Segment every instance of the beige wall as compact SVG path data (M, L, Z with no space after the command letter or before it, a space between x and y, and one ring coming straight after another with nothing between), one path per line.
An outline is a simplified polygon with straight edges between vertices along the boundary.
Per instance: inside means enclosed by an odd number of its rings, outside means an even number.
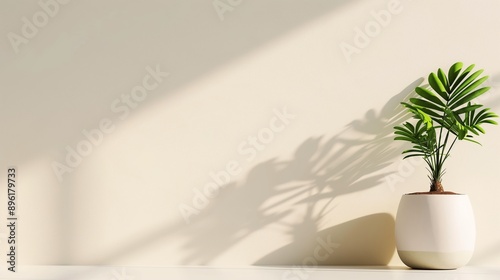
M0 1L0 85L1 103L0 172L13 164L18 167L19 258L22 264L219 265L276 264L402 264L394 252L393 220L401 194L427 190L426 170L419 162L401 162L400 146L392 142L392 127L401 117L399 103L429 72L459 61L485 69L493 89L482 101L490 107L500 110L499 1L244 1L230 0L210 1L10 1ZM446 188L471 195L479 232L473 265L497 265L500 261L500 213L498 179L500 127L489 127L481 146L460 142L450 159L444 183ZM0 249L5 252L7 243L2 239Z

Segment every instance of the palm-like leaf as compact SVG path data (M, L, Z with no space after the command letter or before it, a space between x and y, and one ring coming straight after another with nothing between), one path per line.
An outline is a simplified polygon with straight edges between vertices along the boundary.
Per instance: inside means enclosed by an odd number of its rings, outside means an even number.
M425 125L423 120L420 120L414 125L409 122L407 122L401 126L395 128L395 134L397 135L394 140L403 140L409 142L413 144L413 148L408 150L403 151L403 154L406 154L405 158L416 156L422 156L426 157L431 156L434 152L435 138L434 129L427 129L426 125Z
M450 67L447 75L442 69L438 69L437 73L431 73L428 77L429 87L418 87L414 90L418 96L411 98L408 103L402 102L403 106L413 115L416 123L406 122L402 125L395 127L395 139L412 143L412 148L404 151L405 158L417 156L423 157L428 165L433 186L436 182L440 183L444 170L443 166L456 140L465 140L479 144L474 137L485 133L483 124L498 124L493 119L498 117L494 112L480 104L471 103L490 89L487 87L480 87L489 77L480 77L483 70L472 72L475 65L471 65L462 71L463 65L460 61Z

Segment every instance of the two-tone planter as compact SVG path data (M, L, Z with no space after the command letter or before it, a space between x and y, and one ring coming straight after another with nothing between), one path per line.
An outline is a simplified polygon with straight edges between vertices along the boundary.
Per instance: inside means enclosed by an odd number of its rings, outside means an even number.
M400 202L397 214L395 228L397 251L403 263L412 268L423 269L453 269L461 267L467 264L473 255L476 234L475 227L475 221L469 197L463 194L404 194Z

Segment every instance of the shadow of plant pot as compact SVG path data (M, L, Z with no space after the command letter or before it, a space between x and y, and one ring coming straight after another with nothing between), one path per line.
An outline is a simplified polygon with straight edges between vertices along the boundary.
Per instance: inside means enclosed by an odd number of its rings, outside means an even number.
M326 229L319 232L314 236L303 237L303 240L298 240L267 255L256 262L255 265L302 265L306 266L327 265L387 265L394 254L395 250L395 238L394 233L395 221L393 217L386 213L378 213L355 219Z

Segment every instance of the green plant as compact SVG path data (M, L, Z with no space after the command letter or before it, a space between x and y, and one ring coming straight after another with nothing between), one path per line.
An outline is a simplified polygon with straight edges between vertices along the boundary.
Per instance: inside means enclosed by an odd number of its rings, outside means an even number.
M450 67L447 76L442 69L438 69L437 73L430 73L428 77L429 87L415 87L417 96L401 103L413 117L410 121L407 121L401 125L394 127L396 137L393 139L410 142L413 147L402 152L406 158L413 157L422 157L427 164L431 183L429 192L444 192L442 184L442 178L445 172L444 164L450 155L450 152L457 140L465 140L480 144L472 138L485 133L482 124L497 124L492 118L499 117L488 108L483 108L483 105L472 102L477 98L489 90L489 87L479 87L488 77L479 77L484 70L472 71L475 65L470 66L463 70L463 63L457 62Z

